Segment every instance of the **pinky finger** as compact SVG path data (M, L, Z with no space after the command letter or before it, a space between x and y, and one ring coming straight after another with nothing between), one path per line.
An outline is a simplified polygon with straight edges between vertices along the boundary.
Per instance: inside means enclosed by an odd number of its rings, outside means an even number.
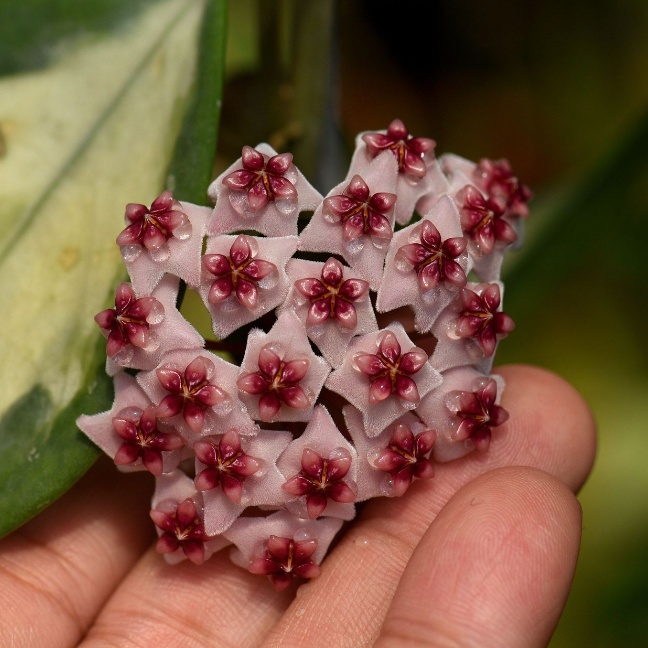
M530 647L546 645L557 624L569 592L578 555L581 530L581 509L573 494L561 482L539 470L527 468L506 468L489 472L466 485L450 500L422 538L406 568L382 628L375 648L408 648L428 646Z

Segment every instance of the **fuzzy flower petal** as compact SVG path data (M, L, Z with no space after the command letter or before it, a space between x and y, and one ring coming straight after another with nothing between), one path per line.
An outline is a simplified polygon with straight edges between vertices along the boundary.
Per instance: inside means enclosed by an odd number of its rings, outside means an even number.
M77 425L89 438L114 460L121 471L126 472L147 470L157 475L170 472L176 468L181 460L184 441L172 428L158 425L151 402L132 377L125 373L118 373L114 378L115 397L111 410L90 416L83 415L78 418Z
M503 291L503 284L497 282L492 284L477 284L469 283L446 310L441 313L432 330L437 342L431 362L439 371L443 372L455 367L473 365L482 373L488 374L491 370L498 342L512 331L515 325L511 317L501 311L500 304Z
M368 278L371 289L378 290L386 251L393 234L394 213L393 204L397 181L397 162L392 154L379 156L367 166L363 174L344 181L331 190L323 203L316 210L309 223L300 235L300 248L305 251L324 252L341 255L359 276Z
M209 238L203 262L202 277L198 291L211 315L214 334L221 340L238 328L257 319L285 301L290 285L285 269L287 262L296 251L298 243L297 236L270 238L253 237L245 235L235 236L222 235Z
M348 348L343 365L331 373L326 383L327 388L341 395L362 412L367 437L375 437L400 416L417 407L419 400L442 383L442 377L427 360L427 356L413 344L400 323L392 323L385 329L352 340ZM399 365L405 361L407 370Z
M326 359L335 367L342 363L346 348L354 335L362 335L379 329L368 293L368 282L333 258L325 263L321 263L292 258L288 263L287 270L292 288L279 312L292 309L305 324L308 336L318 347Z
M208 224L208 234L213 235L245 230L253 230L270 237L297 236L297 219L301 211L313 211L323 199L292 163L292 156L288 154L279 154L267 144L263 143L254 148L248 146L244 147L242 157L211 183L208 189L208 196L217 203Z
M163 554L167 563L176 564L186 559L196 564L201 564L215 553L232 543L223 536L210 536L205 530L203 522L203 503L201 493L196 491L192 480L182 472L178 470L157 478L150 515L155 525L158 536L157 551Z
M158 417L174 425L188 442L192 443L201 437L231 429L244 436L254 435L258 429L239 400L236 384L238 367L203 349L171 352L165 355L157 369L137 374L137 381L149 397L158 407Z
M327 410L319 404L315 409L305 430L299 438L293 441L282 455L277 465L287 481L283 485L284 490L294 501L288 503L287 507L289 511L298 517L313 518L323 515L349 520L355 516L354 502L357 490L356 480L357 474L357 457L354 447L345 439L336 426Z
M440 312L454 299L471 268L471 264L462 241L462 232L456 207L448 196L443 196L431 209L422 222L411 225L396 233L390 245L386 260L384 275L378 291L377 311L384 312L408 305L414 310L416 328L420 333L429 331ZM429 271L436 271L433 276Z
M311 578L319 574L319 569L312 567L320 564L329 546L342 524L342 519L328 517L315 520L296 518L284 510L262 518L255 517L239 518L223 535L237 546L231 554L233 563L259 574L269 576L277 589L284 589L291 584L293 577ZM288 560L289 556L295 557L292 561Z
M458 367L443 374L443 385L423 399L416 413L431 427L436 430L438 434L435 446L435 459L444 462L464 456L474 450L485 451L488 447L492 429L505 421L508 416L499 405L504 386L503 378L498 375L486 376L470 367ZM481 392L487 386L485 414L482 407ZM466 417L462 417L461 411L467 412Z
M113 376L124 368L131 368L143 370L150 370L158 364L165 353L173 349L185 349L202 347L205 342L196 330L180 313L176 307L179 279L172 276L166 276L149 296L157 302L156 310L149 313L149 319L153 322L160 322L149 326L147 338L147 346L143 348L132 344L126 344L115 354L107 357L106 368L108 375ZM134 293L143 299L148 299L141 293ZM102 311L97 317L103 316L106 311ZM101 320L100 327L107 322ZM120 288L129 285L121 284Z
M193 444L196 455L196 487L203 492L205 531L211 535L222 533L236 520L246 507L259 506L282 506L287 497L281 487L285 479L276 467L276 461L292 440L292 435L288 432L261 430L256 437L241 437L231 430L222 436L204 438Z
M240 398L254 419L266 421L306 421L310 419L316 399L330 370L326 360L314 354L309 344L304 325L293 311L285 311L267 334L255 328L249 334L245 355L239 372L238 391Z
M192 286L197 286L200 278L200 269L199 258L207 220L211 212L209 208L182 202L175 201L168 190L158 198L146 213L140 214L142 205L128 205L126 212L126 222L131 223L118 238L125 264L136 292L149 295L166 273L178 277ZM145 234L138 239L128 234L132 228L144 226ZM170 203L156 212L153 209L158 201ZM134 224L131 219L138 217ZM146 220L151 218L150 225Z
M375 437L370 438L365 434L362 413L352 406L346 406L343 410L346 425L358 454L358 501L384 496L392 497L402 495L410 485L414 478L430 478L435 473L429 456L437 434L428 428L415 413L408 413L398 419Z

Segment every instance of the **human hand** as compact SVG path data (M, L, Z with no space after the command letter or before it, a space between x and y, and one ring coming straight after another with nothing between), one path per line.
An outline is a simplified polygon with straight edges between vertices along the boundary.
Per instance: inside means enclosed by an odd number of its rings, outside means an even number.
M253 646L295 648L462 646L545 646L559 619L571 585L580 542L581 510L574 495L591 470L595 449L595 427L587 406L569 384L541 369L519 366L497 369L508 381L502 404L510 412L510 420L495 431L491 450L436 467L436 477L415 482L403 498L370 501L326 559L319 578L277 594L269 581L230 564L226 549L199 567L187 562L169 567L152 547L153 527L147 515L153 485L148 475L120 475L103 459L67 495L22 528L0 542L0 645L15 648L55 648L74 645L134 647Z

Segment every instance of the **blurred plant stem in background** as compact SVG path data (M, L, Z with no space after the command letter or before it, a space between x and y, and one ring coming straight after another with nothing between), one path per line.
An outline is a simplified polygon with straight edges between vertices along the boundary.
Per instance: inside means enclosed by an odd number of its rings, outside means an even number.
M338 87L336 4L333 0L260 2L246 0L231 7L234 13L229 50L231 72L224 99L224 120L228 130L222 134L217 165L218 172L239 155L242 145L266 141L279 152L291 151L298 166L318 189L323 190L338 181L347 161L337 125ZM259 44L251 48L253 56L236 37L237 32L250 46L250 39ZM237 20L257 22L254 26L236 24Z

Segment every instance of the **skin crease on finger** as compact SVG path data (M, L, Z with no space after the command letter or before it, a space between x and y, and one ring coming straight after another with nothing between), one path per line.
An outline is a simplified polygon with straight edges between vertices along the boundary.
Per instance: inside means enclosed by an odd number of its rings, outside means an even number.
M146 555L117 590L100 615L85 645L146 646L327 646L369 646L376 639L400 579L416 545L446 502L463 486L489 470L508 465L530 465L545 470L576 491L590 471L595 449L594 427L589 410L572 387L551 373L531 367L511 367L500 370L508 382L503 404L511 413L511 421L496 431L491 449L485 456L472 455L461 460L438 466L435 479L415 483L403 499L370 502L325 563L321 577L299 588L291 605L292 589L278 595L266 581L228 564L226 550L200 568L192 565L166 566L158 555Z

